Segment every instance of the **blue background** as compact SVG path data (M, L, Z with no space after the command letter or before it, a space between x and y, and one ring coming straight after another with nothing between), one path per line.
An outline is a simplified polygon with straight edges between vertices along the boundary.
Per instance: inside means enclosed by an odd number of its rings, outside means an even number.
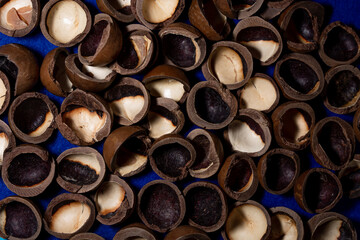
M323 27L331 22L339 20L353 27L359 34L360 24L360 0L316 0L325 6L326 14L325 21ZM39 64L41 64L43 57L51 50L56 47L46 40L41 33L40 29L38 26L31 34L21 38L11 38L0 33L0 45L11 43L18 43L26 46L36 54ZM261 202L266 207L283 206L288 207L294 210L306 221L312 216L299 207L293 197L293 192L291 191L284 195L279 196L268 193L259 185L258 191L251 199ZM350 200L346 197L343 198L332 211L335 211L345 215L352 220L360 235L360 200ZM47 148L54 158L54 159L65 150L76 146L71 144L56 130L51 138L43 145ZM147 182L160 178L148 167L144 172L136 176L126 179L133 188L136 194ZM65 192L55 182L41 195L33 199L40 208L43 213L51 199L58 194ZM104 226L96 221L90 231L97 233L106 239L112 239L115 234L123 225L117 226ZM315 167L320 167L314 160L308 148L307 151L299 153L301 159L302 171ZM338 116L330 112L323 107L320 98L310 102L313 107L317 115L317 121L326 116ZM39 80L39 83L35 90L43 93L49 96L59 109L63 98L51 94L44 89ZM205 80L200 70L187 73L188 77L192 84ZM95 0L83 0L93 15L99 12ZM0 180L0 199L14 194L7 189L2 180ZM256 72L263 72L272 76L273 72L273 66L267 67L260 67L256 66ZM176 183L181 190L191 182L199 180L187 178L186 180ZM351 124L352 124L353 114L339 116ZM43 231L39 239L56 239ZM187 6L179 20L189 23L186 18L188 6ZM182 132L185 136L195 126L187 125ZM136 221L140 221L135 214L126 223L126 224ZM98 143L93 146L102 153L102 143ZM221 239L218 233L211 234L212 239ZM216 176L206 180L216 183ZM7 122L6 112L1 118ZM70 51L77 52L76 47L72 47ZM360 153L360 149L358 145L355 153ZM141 80L142 76L138 75L134 77ZM47 1L41 0L42 7ZM316 51L313 55L319 59ZM324 65L324 74L328 68ZM359 60L355 63L359 68ZM186 0L187 4L190 5L190 0ZM230 155L230 152L226 152L226 156ZM233 28L236 22L232 23ZM256 163L259 159L254 159Z

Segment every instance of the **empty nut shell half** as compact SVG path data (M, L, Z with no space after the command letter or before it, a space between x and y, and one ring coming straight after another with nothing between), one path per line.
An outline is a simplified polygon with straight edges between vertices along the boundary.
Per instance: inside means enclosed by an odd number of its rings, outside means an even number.
M268 113L272 111L278 104L280 99L280 93L277 85L273 79L267 75L261 73L257 73L242 87L244 88L239 89L237 93L239 102L239 109L252 109L263 112Z
M155 240L157 239L153 232L143 224L139 223L133 223L122 228L117 232L113 239L114 240L126 240L134 238L137 239L137 238L149 240Z
M179 133L182 129L185 123L185 118L183 113L181 112L180 107L174 100L166 98L155 98L151 104L151 107L148 113L147 118L143 126L149 131L149 136L154 139L156 139L166 134Z
M0 237L2 237L11 240L19 240L24 239L29 240L33 240L37 239L41 231L42 227L42 217L40 212L37 206L31 201L25 198L20 197L16 196L11 196L6 198L5 198L0 201L0 218L1 222L0 227Z
M29 92L21 95L16 98L12 103L9 109L8 119L9 121L9 125L13 131L14 135L22 141L34 144L44 142L50 138L53 132L57 127L56 124L55 119L58 114L58 110L54 103L45 95L37 92Z
M226 127L234 118L237 112L238 107L238 103L234 95L226 88L217 81L204 81L196 84L191 90L188 97L186 104L186 109L190 120L195 124L200 127L207 129L220 129Z
M42 83L49 92L56 95L61 97L65 97L74 90L73 84L68 77L65 70L65 60L70 53L66 48L55 48L48 53L45 57L42 63L40 70L40 79Z
M57 166L57 173L56 182L64 189L70 192L75 193L85 193L91 191L95 189L100 185L103 180L105 176L106 168L104 160L102 156L99 152L92 148L88 147L75 147L67 150L61 153L56 160Z
M138 195L137 211L140 218L144 223L148 227L153 230L163 233L176 228L182 221L185 215L186 207L185 200L181 192L176 185L172 183L165 180L155 180L148 183L143 187L141 189Z
M96 0L97 5L100 10L101 11L108 14L120 22L127 23L134 21L135 17L132 13L131 8L131 1L128 0L124 1L103 0L102 0Z
M203 231L195 227L187 225L182 225L169 232L165 237L164 240L174 240L189 239L206 240L210 240L210 237Z
M303 102L299 102L291 101L283 104L276 108L271 117L273 124L273 129L275 138L278 145L285 148L295 151L305 149L310 143L310 135L311 131L315 125L315 113L311 106Z
M105 240L105 239L98 235L94 233L81 233L76 235L69 239L72 240Z
M344 192L351 199L360 197L360 177L359 179L360 171L360 154L355 154L353 160L351 160L338 174L338 176L342 184Z
M101 223L107 225L112 225L121 223L125 221L133 212L136 200L133 191L129 185L125 181L121 179L116 175L110 175L100 186L97 190L95 194L94 200L98 213L96 219Z
M358 68L351 65L342 65L331 68L326 74L325 78L327 85L324 100L324 105L331 111L338 114L345 114L350 113L355 111L359 108L360 104L360 71Z
M123 32L123 45L122 49L115 62L110 66L113 70L122 75L131 75L139 73L143 71L147 68L151 66L156 60L159 52L157 39L153 32L147 28L139 24L131 24L126 26Z
M257 170L260 183L265 190L273 194L283 194L287 192L294 187L295 181L299 175L300 171L300 159L298 155L294 152L286 149L279 148L271 150L261 157L260 161L259 161Z
M3 162L5 153L11 151L16 145L16 140L14 135L11 129L10 128L4 121L0 120L0 147L1 145L0 152L0 172Z
M295 240L300 240L304 239L304 227L303 222L300 216L294 211L288 208L284 207L274 207L269 209L271 217L271 232L268 239L273 240L284 238L283 239L289 238Z
M346 166L353 157L355 149L355 137L354 132L352 126L345 121L337 117L327 117L317 122L311 133L311 150L316 161L322 166L332 170L339 170Z
M190 167L189 172L192 177L199 178L207 178L213 176L219 169L223 161L224 157L224 152L222 143L218 137L213 133L203 129L199 128L193 130L187 135L187 139L189 139L196 151L196 159L192 166Z
M20 196L27 197L32 197L41 194L51 183L55 174L55 162L46 150L40 146L29 144L14 147L12 151L6 154L3 162L2 171L2 177L4 182L8 189Z
M47 208L44 214L44 219L43 219L45 230L50 234L58 238L63 239L68 239L74 236L79 233L87 232L91 227L95 220L95 208L93 203L88 198L83 195L79 194L64 193L59 195L52 199Z
M133 78L128 77L124 77L119 80L117 84L108 90L107 91L104 96L105 99L108 103L113 112L116 122L121 125L131 125L136 123L143 119L147 114L149 110L150 106L150 95L143 84L139 81Z
M193 146L189 140L185 139L179 135L175 134L168 134L161 137L154 142L150 148L148 157L152 168L154 172L164 179L170 181L176 181L184 179L188 174L188 170L194 162L196 158L196 152Z
M343 193L342 186L337 176L333 173L326 169L322 168L313 168L306 171L300 175L295 184L294 191L294 195L295 199L301 208L310 213L320 213L328 211L334 207L342 197Z
M212 48L211 52L206 62L202 66L202 71L204 75L207 80L218 81L226 86L228 89L233 90L241 87L247 83L250 78L252 74L253 68L253 60L251 54L247 48L238 43L233 42L229 41L222 41L214 44Z
M8 78L5 74L5 73L0 70L0 95L2 96L0 100L0 114L3 114L7 109L9 105L11 97L11 92L10 84Z
M119 27L115 21L108 15L103 13L95 15L93 27L91 29L89 33L86 37L80 44L78 48L79 58L82 63L86 65L97 66L104 66L112 62L116 59L120 52L122 47L122 34Z
M204 38L198 30L192 26L187 24L178 22L170 25L161 29L158 34L161 40L162 50L163 55L165 59L164 60L166 64L172 65L182 69L186 71L189 71L194 69L201 65L205 58L206 54L206 42Z
M227 202L225 197L222 191L219 187L214 184L207 182L194 182L186 187L183 192L185 197L187 209L187 213L189 225L196 227L206 232L212 232L216 231L221 228L224 224L226 220L227 216Z
M249 17L239 22L236 26L233 32L233 37L235 41L247 47L255 59L259 60L261 65L266 66L270 65L276 61L279 57L282 51L283 45L281 36L277 29L270 23L266 21L259 17Z
M271 220L269 214L265 208L260 204L254 201L250 200L245 202L236 202L233 208L230 212L226 222L225 228L222 232L222 236L225 240L240 239L256 239L263 240L267 239L271 231Z
M143 83L153 97L158 97L169 98L179 103L183 103L186 99L190 90L190 85L189 81L184 72L176 67L168 65L159 65L146 74L143 79Z
M60 132L70 143L78 145L90 145L100 141L109 135L112 127L112 113L109 109L106 102L96 95L95 94L87 93L81 90L77 89L66 97L61 106L60 114L55 119Z
M326 65L331 67L341 65L350 64L357 60L360 55L360 40L356 32L350 27L339 21L337 21L328 25L323 31L320 37L319 48L319 55Z
M360 107L355 113L353 121L353 127L356 138L360 143Z
M103 153L105 161L110 171L115 173L122 177L129 177L139 173L144 170L147 164L148 160L147 155L148 155L148 151L151 146L151 141L147 135L146 130L141 127L137 126L125 126L119 128L115 130L109 135L105 141L103 149Z
M65 60L65 64L66 74L74 86L85 91L95 92L99 92L105 89L110 86L115 79L117 74L108 66L101 66L103 67L95 66L91 66L82 64L79 59L78 54L73 54L68 56L67 56Z
M264 0L243 0L239 1L229 0L214 0L214 3L219 10L221 12L228 17L234 19L244 19L253 15L260 9L264 2Z
M295 0L268 0L267 2L266 0L262 6L262 9L260 9L260 15L263 19L268 20L275 18L277 16L293 2Z
M224 132L224 139L228 142L230 146L233 151L237 151L248 154L251 157L257 157L263 155L267 151L270 146L272 139L271 128L271 124L269 120L265 114L256 110L250 109L240 109L238 115L227 127Z
M274 72L274 77L280 88L282 92L286 98L291 100L306 101L313 99L317 96L322 93L325 84L324 75L322 69L320 65L315 58L310 55L296 53L285 55L281 60L277 61L276 66Z
M283 32L286 40L287 45L290 50L296 52L310 52L318 48L318 43L320 36L320 31L324 18L325 11L324 7L320 4L315 2L309 1L301 1L293 4L284 11L280 16L278 21L280 28Z
M7 77L13 91L12 95L16 96L28 91L33 88L36 84L38 80L39 76L39 66L37 60L35 56L29 49L22 45L18 44L9 44L0 46L0 69Z
M150 0L131 0L131 8L132 12L137 20L145 26L151 30L155 29L159 29L172 23L180 16L185 7L185 0L162 0L158 1Z
M0 15L4 16L0 21L0 32L8 36L13 37L22 37L30 33L39 24L40 16L41 5L39 0L26 0L21 2L14 0L4 0L0 5Z
M338 213L332 212L326 212L328 213L323 213L313 216L308 222L309 230L310 228L311 239L317 239L322 240L329 239L329 236L333 237L337 235L337 239L342 239L357 240L357 234L356 229L352 222L346 217Z
M228 157L225 161L218 175L218 181L220 186L224 191L227 195L233 199L241 201L245 201L249 199L253 196L257 189L258 185L258 178L255 164L253 160L247 155L242 153L236 152Z
M57 46L64 47L71 47L82 41L90 31L92 24L92 20L90 12L86 5L80 0L66 1L68 0L51 0L46 3L42 10L41 15L41 19L40 26L42 33L48 41Z
M188 12L188 17L191 24L203 33L206 38L212 41L219 41L224 39L228 36L231 31L231 27L227 21L227 17L218 10L216 6L212 0L192 0L192 2Z

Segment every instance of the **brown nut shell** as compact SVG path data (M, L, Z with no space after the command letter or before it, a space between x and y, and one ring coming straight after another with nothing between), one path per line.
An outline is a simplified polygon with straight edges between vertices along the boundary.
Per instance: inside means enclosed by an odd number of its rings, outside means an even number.
M221 12L225 15L230 18L237 19L244 19L249 17L255 14L262 6L264 2L264 0L247 1L243 1L221 0L214 0L214 3L219 10Z
M352 222L345 216L338 213L332 212L323 213L313 216L308 222L308 224L311 236L311 239L321 239L321 237L331 236L338 235L339 239L343 238L351 240L355 240L358 239L356 229Z
M1 170L4 158L5 153L11 151L15 146L16 148L16 140L14 135L11 129L10 128L4 121L0 120L0 142L3 147L1 151L0 152L0 172Z
M121 75L131 75L140 73L152 65L156 60L159 52L157 39L153 32L144 26L139 24L131 24L126 26L123 32L123 45L122 49L115 62L111 66L112 69Z
M350 27L339 21L336 21L326 26L322 33L320 37L319 46L319 55L325 64L331 67L342 65L351 64L359 58L360 54L360 40L355 30Z
M136 19L142 24L148 28L152 30L159 29L168 25L172 23L177 20L177 19L181 14L185 7L185 0L169 0L157 2L146 0L131 0L131 10ZM156 11L155 10L161 11L155 15ZM161 6L162 4L167 6Z
M53 132L57 127L56 124L55 119L58 114L58 110L54 103L45 95L37 92L29 92L21 95L16 98L12 103L10 107L8 116L9 124L15 136L24 142L31 143L35 144L44 142L50 138Z
M360 197L360 190L359 185L360 187L359 177L358 177L360 173L360 156L359 154L355 154L352 160L342 169L339 171L338 176L342 184L344 192L348 197L352 199Z
M81 233L79 234L78 234L70 238L70 240L105 240L104 238L94 233Z
M61 97L65 97L74 90L73 84L69 79L66 74L65 67L65 59L71 53L65 48L60 48L56 48L50 51L45 57L42 63L40 70L40 79L42 83L49 92L56 95Z
M293 2L295 0L268 0L267 2L266 0L262 6L262 9L260 9L260 15L263 19L268 20L275 18L277 16Z
M176 67L163 64L165 65L159 65L146 74L143 79L143 83L149 92L153 97L158 97L169 98L181 104L181 103L185 102L186 99L190 90L190 85L189 81L184 72L180 69Z
M111 88L105 93L104 98L108 103L114 114L115 120L118 124L127 126L132 125L142 120L147 114L149 110L150 106L150 94L146 89L142 82L136 79L128 77L124 77L119 80L117 84Z
M322 168L313 168L306 171L300 175L295 184L294 191L294 195L295 199L301 208L310 213L322 213L328 211L334 207L338 202L342 198L343 194L342 186L337 176L333 173L326 169Z
M10 84L8 78L3 71L0 70L0 90L2 97L3 100L0 103L0 115L4 113L7 109L9 105L11 97L11 92Z
M346 166L353 157L355 150L355 137L352 126L345 121L337 117L327 117L317 122L315 126L311 132L311 150L314 157L317 162L324 167L333 170L340 170Z
M250 109L241 109L238 113L237 117L228 125L224 132L224 138L228 143L233 151L245 153L251 157L257 157L263 155L267 151L270 146L272 139L271 128L271 124L269 120L265 114L256 110Z
M148 156L151 166L155 173L164 179L172 182L184 179L188 175L188 171L191 166L195 161L196 157L196 151L190 141L177 134L167 134L157 139L152 145L149 151Z
M109 87L116 78L117 74L110 67L106 66L102 67L94 66L90 66L82 64L79 59L78 54L73 54L66 57L65 62L65 66L66 74L74 86L85 91L95 92L99 92Z
M240 237L240 239L246 238L250 236L254 239L264 240L267 239L271 231L271 219L269 214L263 206L257 202L249 200L245 202L235 202L233 209L229 213L228 219L227 219L225 227L221 233L224 240L228 240L237 239ZM230 232L238 227L240 227L234 232ZM241 230L241 227L246 228Z
M2 168L2 177L4 182L8 189L20 196L25 197L34 197L44 192L47 187L51 184L55 174L55 162L46 150L40 146L29 144L25 144L16 147L10 152L5 155Z
M221 189L217 185L207 182L194 182L187 186L183 191L187 206L187 213L189 225L193 226L202 230L206 232L212 232L216 231L221 228L224 224L226 220L228 211L226 198Z
M356 138L360 143L360 107L355 113L353 120L353 127Z
M70 143L78 145L91 145L102 140L103 138L107 137L110 133L112 125L112 112L108 107L106 102L95 94L87 93L81 90L77 89L66 97L61 106L60 113L55 119L60 132ZM88 117L80 117L83 115ZM90 124L92 120L94 123Z
M57 166L57 173L56 182L64 189L70 192L75 193L85 193L93 190L97 188L102 182L105 176L106 168L104 160L101 154L96 150L92 148L88 147L75 147L67 150L63 152L58 156L56 160Z
M74 236L79 233L87 232L91 227L95 220L95 208L93 203L88 198L80 194L64 193L59 195L52 199L48 206L44 214L43 223L46 231L50 234L58 238L63 239L68 239Z
M127 1L122 1L102 0L96 0L97 5L100 10L101 11L108 14L114 18L118 21L124 23L129 23L135 20L135 16L132 14L131 9L130 1L128 1L130 5L122 5L122 3Z
M92 24L92 20L90 12L86 5L80 0L67 1L65 0L49 0L42 9L41 16L40 27L42 33L48 41L57 46L62 47L71 47L82 41L90 31ZM56 11L63 11L64 19L55 16L60 14ZM70 22L66 17L72 16L75 15L75 19ZM70 26L68 25L73 24Z
M288 237L295 240L304 240L304 225L302 220L300 216L294 211L288 208L284 207L274 207L269 209L270 214L271 218L271 232L268 239L271 240L275 240L280 238L284 238Z
M119 224L125 221L133 212L135 207L136 201L136 197L133 191L129 185L125 181L121 179L116 175L109 175L106 179L100 186L97 190L95 194L94 201L98 212L96 218L99 222L105 225L110 225Z
M320 31L323 21L325 13L324 7L320 4L315 2L309 1L301 1L293 4L284 11L280 16L278 20L279 27L283 31L283 35L286 40L287 45L290 50L296 52L302 52L300 53L310 52L318 48L318 43L320 36Z
M160 38L162 47L162 51L164 58L164 62L167 64L172 65L187 71L193 70L200 66L204 60L206 55L206 43L205 39L199 31L194 27L185 23L177 22L178 23L173 23L168 26L161 29L158 34Z
M203 0L192 0L192 2L188 12L188 17L191 24L203 33L205 37L211 41L219 41L225 39L229 35L231 31L231 27L227 21L227 17L220 12L215 5L213 1Z
M237 89L245 85L251 77L253 69L253 59L251 54L247 48L238 43L230 41L222 41L215 43L212 47L211 52L206 62L202 66L202 71L206 79L210 81L217 81L225 85L228 89L232 90Z
M178 240L187 239L206 240L210 240L211 238L203 231L195 227L187 225L182 225L169 232L165 237L164 240Z
M356 111L360 106L360 87L358 87L360 80L360 71L358 68L351 65L341 65L331 68L325 75L325 80L327 84L326 88L326 92L324 94L324 105L331 111L338 114L347 114Z
M142 187L138 195L137 211L140 218L144 223L148 227L153 230L163 233L176 228L178 226L179 226L185 216L186 206L185 200L181 192L176 185L168 181L164 180L155 180L148 183Z
M320 65L315 58L310 55L303 54L297 53L293 53L284 56L281 60L277 61L274 72L274 77L280 88L284 96L289 100L306 101L313 99L322 93L325 84L324 75L322 69Z
M251 77L247 83L242 88L237 91L237 93L239 104L239 109L249 109L249 108L266 113L270 112L278 105L280 98L280 92L278 87L274 80L269 76L265 74L261 73L257 73Z
M35 56L29 49L22 45L18 44L9 44L0 46L0 60L1 62L0 69L7 77L11 86L14 86L13 91L13 96L16 96L28 91L33 88L36 84L38 80L39 76L39 66L37 60Z
M213 133L203 129L200 128L192 130L187 136L187 140L188 138L196 150L196 159L192 166L190 167L189 172L192 177L197 178L207 178L213 176L219 169L224 159L224 151L222 143L220 139Z
M218 174L218 182L220 186L227 195L233 199L240 201L245 201L251 198L255 193L257 189L258 185L258 178L255 164L252 158L245 154L236 152L226 159Z
M220 129L226 127L234 118L236 114L238 108L238 104L236 99L234 95L226 88L217 81L204 81L198 83L194 85L189 94L186 104L186 109L190 120L195 124L200 127L207 129Z
M234 29L233 33L233 37L234 41L239 43L245 46L252 54L255 59L259 60L261 65L266 66L270 65L278 59L281 54L283 47L282 37L276 28L270 23L266 21L259 17L249 17L239 22ZM272 51L267 52L268 48Z
M103 155L106 163L111 172L117 173L120 177L129 177L135 175L139 173L145 169L148 161L147 157L149 148L151 147L151 141L147 135L146 130L141 127L137 126L125 126L117 129L112 132L106 139L103 148Z
M86 65L97 66L104 66L111 63L116 59L120 52L122 47L122 34L118 25L108 14L101 13L94 16L94 23L89 33L84 40L80 43L78 47L79 59L82 63Z
M166 98L157 98L152 101L151 106L144 124L143 123L143 127L147 129L151 138L156 139L166 134L175 134L180 132L184 126L185 122L185 118L184 115L180 109L180 107L174 100Z
M24 198L16 196L10 196L5 198L0 201L0 208L1 216L0 237L2 237L11 240L21 240L19 239L33 240L37 239L41 231L42 227L42 217L40 212L38 208L31 200Z
M310 143L310 135L311 131L315 125L315 113L311 106L305 103L301 102L290 101L283 104L276 108L272 114L271 117L273 124L273 129L275 138L278 145L285 148L295 151L302 150L306 148Z
M41 6L39 0L29 0L27 1L29 5L26 6L25 4L19 8L16 4L11 4L11 0L4 0L0 5L0 9L3 15L7 14L6 18L6 23L0 22L0 32L8 36L13 37L22 37L28 34L32 31L38 26L40 19L40 14ZM9 20L13 21L10 24Z
M273 194L283 194L287 192L292 189L294 185L296 180L300 173L300 159L298 155L294 152L286 149L278 148L269 151L264 155L260 159L257 170L260 183L265 190Z
M141 223L133 223L122 228L117 232L113 239L114 240L126 240L134 238L142 238L148 240L157 240L157 238L151 230L143 224Z

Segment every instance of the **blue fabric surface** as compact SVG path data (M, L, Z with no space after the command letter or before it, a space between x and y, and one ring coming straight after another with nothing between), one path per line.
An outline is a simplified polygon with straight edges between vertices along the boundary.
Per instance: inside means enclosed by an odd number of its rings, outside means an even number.
M326 16L324 26L333 21L340 20L358 30L360 29L360 0L316 0L325 6L326 12ZM11 38L0 33L0 45L11 43L18 43L24 45L33 51L36 55L40 65L44 56L51 50L56 47L46 40L42 35L39 26L35 31L26 37L20 38ZM300 208L294 199L292 191L280 196L270 194L262 189L260 184L258 190L252 199L260 202L266 207L283 206L288 207L296 211L305 221L312 216ZM344 197L333 210L345 215L352 220L360 234L360 200L352 200ZM44 145L52 155L54 159L65 150L76 146L71 144L56 130L48 142ZM161 179L148 167L145 171L139 175L126 179L137 193L143 185L152 180ZM58 194L65 192L54 182L42 195L33 199L43 212L51 199ZM91 230L108 240L113 238L114 234L123 226L105 226L96 222ZM308 168L319 167L308 150L308 151L301 155L301 164L303 170ZM59 109L63 98L55 96L46 91L39 83L36 90L48 95ZM321 105L317 105L313 108L317 113L317 121L325 116L335 116ZM205 80L200 70L196 71L188 74L189 79L193 82ZM14 194L7 189L2 180L0 180L0 199ZM84 0L83 2L87 5L93 15L100 11L97 8L95 0ZM189 183L198 180L189 178L176 184L182 189ZM256 69L272 76L273 67ZM353 114L341 116L337 115L352 124ZM57 239L43 231L40 239ZM125 223L127 224L133 221L141 221L134 214L132 218ZM102 153L102 142L93 146ZM212 239L221 239L218 233L211 235ZM216 182L216 175L206 181ZM185 136L193 126L183 130ZM186 22L187 12L180 18ZM360 149L358 145L355 153L360 153ZM48 1L41 0L42 6ZM1 118L7 121L6 115ZM186 0L187 4L190 4L191 0ZM71 51L76 52L75 46ZM137 79L141 79L141 76L136 76ZM226 157L230 154L226 152ZM355 64L358 65L359 61Z

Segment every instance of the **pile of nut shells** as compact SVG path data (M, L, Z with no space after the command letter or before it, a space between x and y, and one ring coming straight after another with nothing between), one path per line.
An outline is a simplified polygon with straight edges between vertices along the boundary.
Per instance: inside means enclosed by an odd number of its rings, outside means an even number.
M0 115L0 152L1 186L4 198L0 200L0 237L11 239L50 239L49 234L58 239L128 240L135 239L198 240L221 239L237 240L314 239L357 239L356 227L349 218L332 210L342 199L353 204L360 195L360 154L356 154L356 145L360 138L360 70L355 66L360 54L360 40L355 29L339 21L325 24L329 14L321 4L313 1L270 0L127 0L51 0L45 3L38 0L0 0L0 32L17 40L22 36L28 42L35 35L41 35L41 41L53 44L40 63L36 53L23 45L13 43L0 46ZM279 202L266 202L272 197Z

